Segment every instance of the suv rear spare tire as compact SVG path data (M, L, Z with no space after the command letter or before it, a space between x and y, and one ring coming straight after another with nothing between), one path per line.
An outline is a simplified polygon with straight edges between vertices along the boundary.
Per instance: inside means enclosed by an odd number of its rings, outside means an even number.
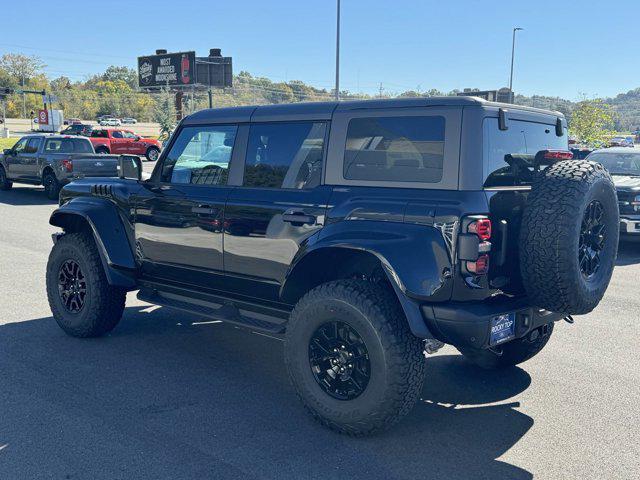
M619 213L615 187L609 174L602 165L594 162L569 160L553 164L535 177L523 215L520 236L520 268L525 289L533 305L552 311L569 314L585 314L594 309L602 298L609 284L617 253L619 233Z

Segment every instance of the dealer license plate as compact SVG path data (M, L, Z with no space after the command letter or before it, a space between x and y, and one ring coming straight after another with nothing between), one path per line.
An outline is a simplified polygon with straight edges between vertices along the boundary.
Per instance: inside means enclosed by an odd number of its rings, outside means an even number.
M490 324L490 345L497 345L510 340L515 337L515 313L509 313L507 314L503 314L492 318Z

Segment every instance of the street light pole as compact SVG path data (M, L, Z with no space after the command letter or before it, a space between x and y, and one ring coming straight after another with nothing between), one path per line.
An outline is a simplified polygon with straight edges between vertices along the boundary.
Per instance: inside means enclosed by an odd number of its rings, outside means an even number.
M336 42L336 67L335 90L335 100L339 102L339 68L340 64L339 60L340 52L340 12L341 8L340 4L340 0L337 0L337 19Z
M513 30L512 45L511 66L510 74L509 89L510 93L513 98L513 91L512 87L513 83L513 74L514 64L515 48L515 44L516 32L524 29L516 26Z

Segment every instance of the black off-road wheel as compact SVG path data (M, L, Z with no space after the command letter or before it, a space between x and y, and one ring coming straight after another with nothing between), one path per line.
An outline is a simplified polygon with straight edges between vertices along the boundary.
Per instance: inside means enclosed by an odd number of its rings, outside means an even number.
M459 348L460 352L471 362L484 369L502 369L511 367L527 361L539 353L547 344L553 332L554 326L553 322L542 326L532 331L524 337L507 343L492 350L468 348Z
M58 239L50 254L47 266L46 281L48 301L54 317L59 326L68 334L75 337L97 337L110 332L120 321L125 306L126 290L109 285L93 237L88 233L66 234Z
M156 162L158 158L160 153L160 150L156 147L149 147L146 151L146 152L145 156L148 161Z
M552 311L569 314L584 314L593 310L601 300L609 284L617 255L619 235L619 213L615 188L609 173L598 163L587 161L562 161L547 168L535 178L523 215L520 236L520 268L524 286L533 305Z
M9 190L12 188L13 184L12 182L8 180L4 167L0 165L0 190L4 191Z
M56 177L54 173L49 171L43 175L42 183L44 187L47 198L53 200L58 200L61 186Z
M290 377L298 395L306 408L316 420L334 430L353 436L367 435L390 427L410 411L419 397L424 379L423 343L410 332L407 322L393 293L382 287L362 280L341 280L324 284L310 291L298 302L289 320L285 340L285 360Z

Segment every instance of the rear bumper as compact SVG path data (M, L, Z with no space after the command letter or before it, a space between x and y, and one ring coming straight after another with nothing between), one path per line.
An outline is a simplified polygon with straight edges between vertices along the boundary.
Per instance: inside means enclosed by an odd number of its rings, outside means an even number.
M543 325L562 319L566 315L558 313L546 311L530 305L526 297L517 298L504 296L500 296L480 302L453 302L441 305L435 304L422 305L421 309L426 322L431 332L442 341L460 347L485 348L491 347L490 340L491 323L494 318L506 314L515 313L515 319L514 336L508 341L525 336L531 331Z
M640 234L640 216L626 216L620 218L620 232L623 233L636 234Z

